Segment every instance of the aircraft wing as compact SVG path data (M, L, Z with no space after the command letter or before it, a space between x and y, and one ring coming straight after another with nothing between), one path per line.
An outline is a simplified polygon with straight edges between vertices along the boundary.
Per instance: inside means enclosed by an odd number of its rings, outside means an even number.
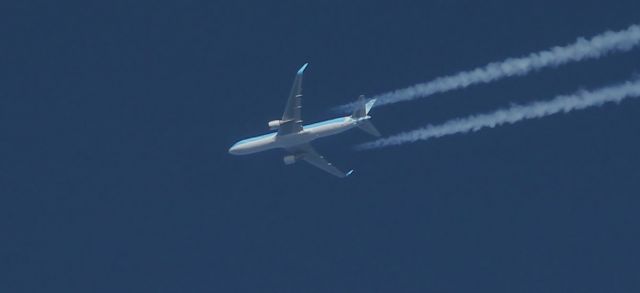
M278 130L278 135L285 135L302 131L301 107L303 73L308 64L308 62L301 67L297 73L288 98L283 115L281 120L283 121Z
M298 156L312 165L321 169L335 176L342 178L349 176L353 171L352 169L348 172L343 172L334 166L329 162L314 149L309 143L290 148L287 149L287 150L297 156Z

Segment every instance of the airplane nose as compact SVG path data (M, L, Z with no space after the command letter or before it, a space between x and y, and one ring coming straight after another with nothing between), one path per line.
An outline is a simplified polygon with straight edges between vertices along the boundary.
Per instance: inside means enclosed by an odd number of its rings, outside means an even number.
M236 155L238 154L238 147L235 143L234 145L230 147L228 151L230 155L231 154Z

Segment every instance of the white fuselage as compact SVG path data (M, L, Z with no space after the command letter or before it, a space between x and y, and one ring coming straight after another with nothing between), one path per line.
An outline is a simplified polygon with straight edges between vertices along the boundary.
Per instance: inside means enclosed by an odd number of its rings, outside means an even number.
M347 116L303 126L303 130L297 133L280 136L275 132L270 133L242 140L236 143L229 149L229 153L236 155L242 155L255 153L276 148L287 148L310 142L318 138L332 135L340 133L355 127L360 120L370 118L369 116L357 119Z

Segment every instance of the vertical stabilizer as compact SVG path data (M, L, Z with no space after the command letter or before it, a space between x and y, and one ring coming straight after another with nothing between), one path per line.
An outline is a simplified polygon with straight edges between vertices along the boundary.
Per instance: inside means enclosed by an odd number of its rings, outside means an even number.
M367 114L369 109L367 109L364 95L360 95L356 103L356 107L351 116L351 117L355 119L365 117Z
M381 136L380 132L376 129L374 125L369 121L370 117L368 114L372 108L376 100L373 99L367 102L363 94L358 99L356 104L357 106L350 118L357 120L357 126L364 131L374 136L379 137Z

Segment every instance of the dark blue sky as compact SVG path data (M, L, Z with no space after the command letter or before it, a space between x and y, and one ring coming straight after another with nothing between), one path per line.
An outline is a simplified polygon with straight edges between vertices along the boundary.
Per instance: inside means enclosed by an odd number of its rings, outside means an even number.
M237 140L267 131L266 122L280 116L296 69L310 61L305 78L304 118L308 122L330 118L330 108L353 100L360 94L372 95L504 59L572 42L579 36L591 36L609 29L620 30L640 21L639 1L387 1L157 1L13 1L0 6L0 292L640 292L640 155L640 101L635 100L474 133L374 151L354 152L352 146L371 138L357 131L316 142L316 147L340 167L357 169L355 175L342 181L305 165L284 166L279 150L246 157L229 156L226 149ZM637 74L639 50L439 95L418 101L374 109L374 122L383 133L390 134L479 112L622 81Z

